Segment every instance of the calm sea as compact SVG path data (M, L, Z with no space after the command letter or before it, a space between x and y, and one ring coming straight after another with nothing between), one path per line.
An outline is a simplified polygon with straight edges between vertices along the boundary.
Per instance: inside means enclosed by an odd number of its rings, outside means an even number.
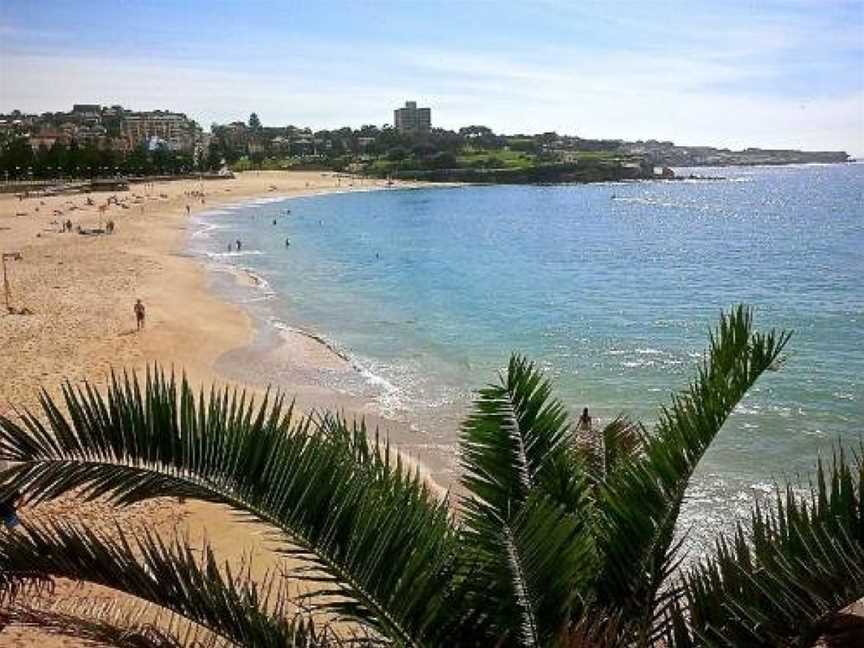
M374 400L382 413L410 424L422 447L452 456L458 423L475 389L494 379L513 351L527 354L546 370L574 414L585 405L602 421L622 412L650 423L671 392L685 386L721 310L742 301L755 306L758 326L795 329L784 370L766 375L736 410L705 459L689 495L684 519L695 526L694 536L748 510L754 497L771 489L774 479L809 474L819 453L830 453L834 443L858 444L864 424L864 164L700 170L705 175L724 175L725 180L550 186L500 186L378 191L259 202L210 213L199 218L189 246L216 269L246 269L265 280L258 289L240 289L214 272L214 285L252 311L262 330L283 324L315 331L354 359L358 370L350 376L322 373L309 379ZM228 242L242 239L242 252L227 252Z

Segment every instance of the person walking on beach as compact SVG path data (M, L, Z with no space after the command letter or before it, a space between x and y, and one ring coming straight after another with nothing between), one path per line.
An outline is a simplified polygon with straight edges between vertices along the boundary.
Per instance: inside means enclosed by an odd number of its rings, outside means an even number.
M137 331L143 329L145 321L145 307L142 302L141 299L137 299L133 309L135 314L136 319Z
M236 248L238 252L241 250L242 244L240 239L237 239L236 242Z
M188 217L190 214L190 209L191 209L189 204L186 205L186 211Z

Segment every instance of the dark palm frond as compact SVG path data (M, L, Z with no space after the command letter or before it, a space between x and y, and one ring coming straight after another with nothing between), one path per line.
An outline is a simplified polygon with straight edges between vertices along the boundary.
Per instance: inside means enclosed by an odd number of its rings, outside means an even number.
M355 617L383 635L410 645L464 623L460 607L443 604L455 595L454 574L459 572L456 531L446 502L436 498L416 472L366 434L365 425L351 425L336 416L295 418L281 396L267 396L258 408L244 395L227 389L196 397L184 378L179 384L156 368L148 372L143 387L136 375L113 376L105 396L87 383L78 389L67 383L63 390L68 419L45 392L41 398L43 420L27 411L19 423L0 416L0 458L14 463L0 478L35 502L76 490L85 500L104 496L121 505L155 497L178 496L220 502L271 525L318 568L319 579L333 596L311 598L309 605L324 606Z
M709 353L699 368L696 378L685 392L673 396L671 406L663 408L654 433L646 440L643 453L634 459L620 462L601 488L599 505L602 513L598 527L598 540L605 563L598 584L601 606L628 609L634 614L650 615L643 623L651 623L660 586L677 566L676 550L680 543L673 544L674 530L686 487L698 463L730 414L761 374L775 364L789 338L790 333L762 333L753 331L751 310L740 305L728 315L724 314L715 333L711 333Z
M459 440L461 461L464 471L462 484L471 495L462 502L470 514L493 515L499 519L508 520L518 514L519 507L533 488L561 467L558 462L565 453L571 438L567 412L561 402L553 398L551 385L537 368L523 357L515 355L510 358L507 374L500 377L500 384L481 389L474 405L474 410L463 424ZM550 496L567 498L565 493L549 492ZM558 483L553 477L549 482ZM562 505L571 504L565 500Z
M603 482L609 474L613 473L619 464L634 460L644 451L647 436L643 426L621 414L601 428L588 430L577 430L572 448L578 455L595 485Z
M53 581L49 576L30 568L13 570L0 570L0 606L4 605L9 601L14 600L23 595L39 594L53 590Z
M149 605L71 594L59 600L31 597L3 609L3 613L11 625L29 626L54 635L69 637L103 646L113 646L119 648L230 648L238 645L197 624ZM293 643L284 645L296 648L342 648L349 645L358 648L370 648L381 645L379 641L355 637L344 639L326 628L316 629L299 611L290 622L305 629L306 633L298 632L293 638Z
M467 586L489 612L495 635L504 638L506 645L539 645L560 628L592 570L593 542L590 530L590 491L580 459L570 451L571 439L565 407L551 396L551 385L534 365L521 357L513 356L500 383L481 390L473 411L461 429L460 444L466 496L461 499L464 547L475 563L476 571Z
M169 621L164 623L143 607L130 609L128 605L119 606L113 602L86 600L79 599L73 605L65 601L44 604L40 601L28 601L4 607L2 613L10 625L29 626L54 635L70 637L97 645L121 648L220 648L231 645L214 635L202 632L199 626L187 624L183 627Z
M832 621L842 609L864 597L864 464L860 456L850 462L841 450L835 455L829 471L819 462L815 484L811 484L809 496L798 495L790 484L778 492L772 509L754 508L747 533L740 524L732 539L719 538L714 556L689 570L683 579L686 609L679 606L673 611L675 624L679 629L675 645L810 646L821 635L832 631Z
M259 585L243 570L236 575L226 566L220 569L210 548L205 543L196 559L193 549L180 539L168 544L148 530L140 529L131 533L116 529L111 536L68 522L40 520L28 523L21 532L0 535L0 571L17 570L25 567L55 577L104 586L153 604L200 626L237 646L260 647L315 646L315 629L309 622L290 613L284 587L274 585L272 578L265 577Z
M619 465L627 463L640 456L646 447L647 436L643 427L640 423L631 420L623 415L619 415L601 429L603 448L604 468L603 473L604 477L614 472Z
M593 608L587 610L581 618L564 629L557 638L554 648L631 648L632 644L627 638L629 634L624 627L617 615L607 613L600 609Z
M474 589L470 604L486 610L494 620L495 646L547 646L559 631L582 612L583 602L579 595L595 569L593 545L583 523L546 495L535 493L523 503L518 515L510 521L490 522L487 529L475 529L480 534L473 539L477 570L472 576Z

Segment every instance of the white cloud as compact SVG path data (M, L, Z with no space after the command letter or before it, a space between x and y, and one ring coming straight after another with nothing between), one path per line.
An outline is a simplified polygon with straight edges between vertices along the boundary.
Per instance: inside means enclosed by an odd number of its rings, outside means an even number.
M483 122L500 131L534 132L553 129L589 137L660 138L690 144L846 149L864 155L864 93L863 88L829 97L779 96L723 90L731 84L757 84L774 74L762 61L798 39L794 33L768 38L758 47L763 56L754 58L751 36L741 31L721 52L687 49L648 58L621 50L591 60L578 51L536 50L523 56L457 51L396 50L380 47L370 51L330 48L328 56L308 56L308 50L260 67L243 60L244 69L227 61L179 64L165 59L144 60L16 54L0 56L0 110L61 110L77 102L119 103L141 109L164 107L185 111L203 123L245 118L254 109L266 123L328 127L388 122L397 103L412 97L432 106L434 122L447 127ZM399 60L400 66L386 66L382 61Z

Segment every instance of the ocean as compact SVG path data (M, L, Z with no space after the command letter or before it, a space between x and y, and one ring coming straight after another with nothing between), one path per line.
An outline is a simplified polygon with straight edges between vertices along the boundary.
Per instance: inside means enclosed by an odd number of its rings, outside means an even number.
M772 491L775 480L806 478L820 453L827 456L838 443L857 449L864 425L864 164L683 170L725 179L542 186L482 186L360 192L248 203L197 215L188 241L191 252L207 261L214 290L246 307L257 323L259 339L271 340L279 327L311 331L352 360L355 372L309 371L306 380L372 401L380 414L405 423L421 447L450 459L443 480L458 477L454 448L460 422L476 389L493 380L514 351L526 355L542 367L575 417L583 406L602 422L622 412L650 425L671 393L687 385L721 311L741 302L754 306L757 327L794 329L783 371L767 373L738 407L703 460L689 493L681 524L703 548L711 532L748 511L754 499ZM242 286L231 278L239 271L257 278L258 286ZM238 238L243 243L240 252L226 247ZM280 382L278 372L259 379Z

